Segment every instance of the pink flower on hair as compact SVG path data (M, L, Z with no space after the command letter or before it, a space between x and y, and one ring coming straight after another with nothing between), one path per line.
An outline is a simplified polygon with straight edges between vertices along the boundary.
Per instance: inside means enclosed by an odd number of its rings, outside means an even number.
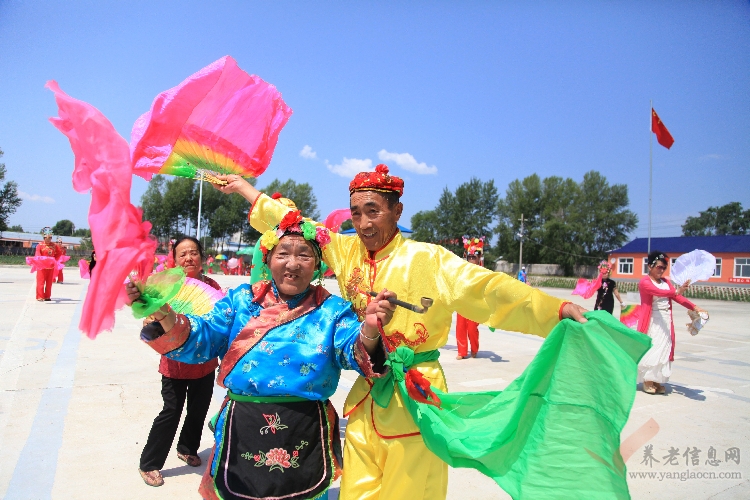
M316 240L322 249L324 247L330 243L331 241L329 230L327 228L320 226L316 226Z

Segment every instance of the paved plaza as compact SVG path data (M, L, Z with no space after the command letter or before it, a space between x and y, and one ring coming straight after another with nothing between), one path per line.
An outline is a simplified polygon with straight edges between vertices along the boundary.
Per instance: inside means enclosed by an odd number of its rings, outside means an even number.
M36 302L34 276L27 267L0 267L0 484L0 499L136 499L195 498L203 467L190 468L171 453L164 468L165 485L159 488L146 487L136 469L151 423L161 409L159 356L139 340L140 323L127 308L118 312L115 329L91 341L76 330L88 282L77 277L77 270L66 269L66 284L54 285L51 302ZM622 439L632 446L623 452L628 469L631 495L635 499L750 499L750 303L697 300L712 316L706 328L693 338L684 326L688 318L681 306L675 306L677 346L668 396L651 396L639 391ZM454 335L440 354L451 391L500 390L522 372L542 344L542 338L503 331L492 332L480 325L480 352L477 358L457 361ZM509 498L493 481L473 470L450 469L448 499ZM333 401L339 411L356 375L345 371ZM570 290L548 289L544 291L592 307L593 301L570 296ZM202 439L200 456L207 461L213 441L207 428ZM223 287L238 286L245 277L214 276ZM217 412L223 393L217 386L209 415ZM325 284L333 294L339 292L335 282L329 279ZM607 384L607 380L585 380L589 385ZM328 493L331 500L339 495L337 486Z

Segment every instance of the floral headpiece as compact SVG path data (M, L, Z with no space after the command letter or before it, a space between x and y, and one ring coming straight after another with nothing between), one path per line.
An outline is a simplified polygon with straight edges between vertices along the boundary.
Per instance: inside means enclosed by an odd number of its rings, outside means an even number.
M471 238L473 237L463 236L463 244L465 251L465 256L470 255L478 255L483 254L483 248L484 244L485 236Z
M608 261L604 260L602 260L599 265L599 269L602 274L603 274L611 270L611 266Z
M327 228L320 226L315 226L312 222L304 220L299 210L295 210L287 213L278 225L273 229L267 231L260 237L260 249L263 255L264 260L267 255L274 247L278 245L280 238L285 235L296 234L303 236L304 239L313 243L313 245L320 258L322 255L322 250L331 240L329 232Z
M350 183L349 188L351 194L356 191L366 191L393 192L397 193L399 197L403 194L404 182L401 178L390 175L388 166L384 164L378 164L373 172L359 172Z
M50 236L52 236L52 231L50 227L45 227L41 229L41 233L43 237Z

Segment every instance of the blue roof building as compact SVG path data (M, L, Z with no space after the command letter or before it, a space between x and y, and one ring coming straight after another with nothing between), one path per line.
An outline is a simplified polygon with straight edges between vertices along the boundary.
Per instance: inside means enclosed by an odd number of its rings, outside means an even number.
M697 249L704 250L716 256L716 272L708 283L731 283L750 284L750 235L725 235L717 236L670 237L651 238L651 249L661 251L667 254L672 262L681 255ZM649 273L645 263L647 255L648 243L648 238L636 238L619 249L611 251L609 259L612 266L612 278L639 279Z

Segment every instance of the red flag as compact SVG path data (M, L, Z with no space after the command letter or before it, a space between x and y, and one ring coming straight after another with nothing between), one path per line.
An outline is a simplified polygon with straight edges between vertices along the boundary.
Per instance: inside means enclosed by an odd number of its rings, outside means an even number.
M652 107L652 131L656 134L658 143L668 149L670 149L674 142L673 138L669 132L666 127L660 119Z

